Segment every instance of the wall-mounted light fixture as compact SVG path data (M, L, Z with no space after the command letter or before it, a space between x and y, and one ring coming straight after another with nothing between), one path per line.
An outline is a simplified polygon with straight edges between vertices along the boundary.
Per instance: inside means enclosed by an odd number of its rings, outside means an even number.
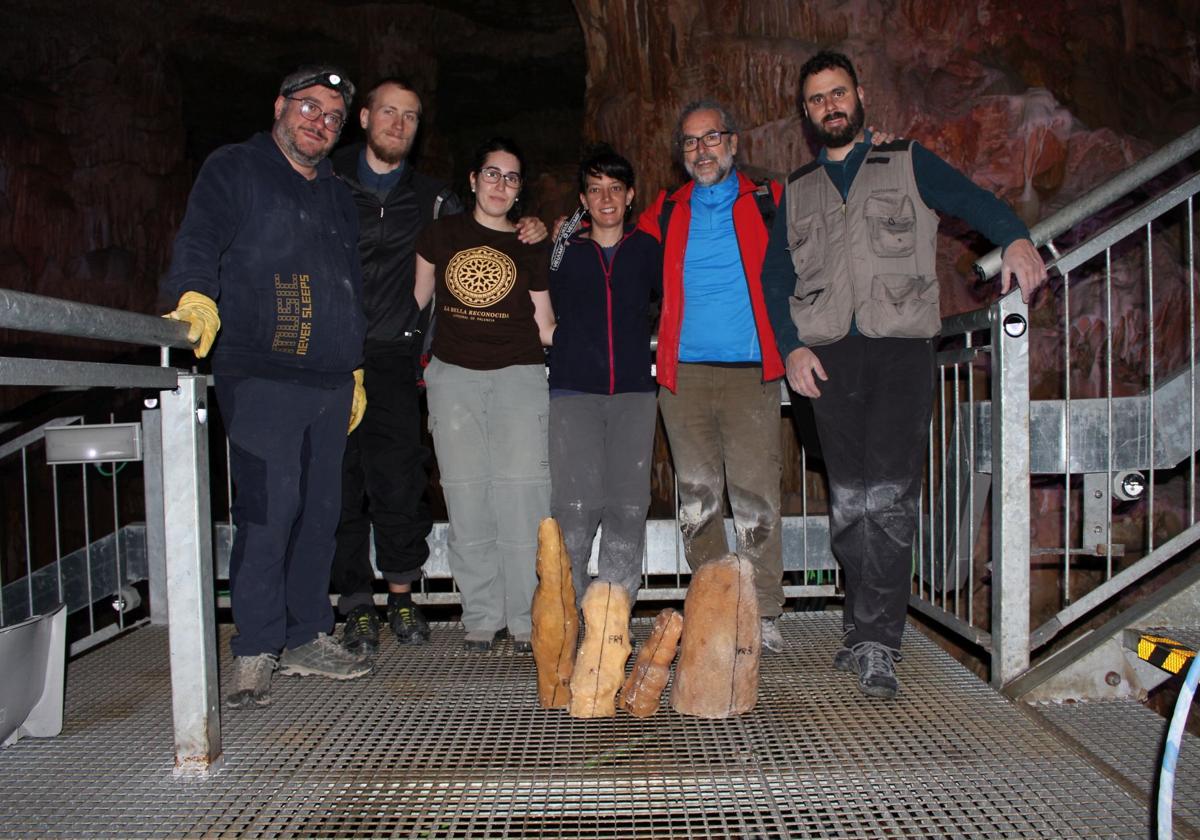
M118 424L51 427L45 429L46 462L52 464L142 461L141 425L137 423Z

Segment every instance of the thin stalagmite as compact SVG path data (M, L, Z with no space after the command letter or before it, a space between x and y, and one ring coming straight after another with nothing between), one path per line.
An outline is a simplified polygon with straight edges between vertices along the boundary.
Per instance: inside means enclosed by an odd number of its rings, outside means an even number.
M538 680L538 702L542 708L565 708L571 703L569 686L574 668L579 619L576 607L571 563L558 523L552 518L546 518L539 524L536 572L539 580L532 601L532 645Z

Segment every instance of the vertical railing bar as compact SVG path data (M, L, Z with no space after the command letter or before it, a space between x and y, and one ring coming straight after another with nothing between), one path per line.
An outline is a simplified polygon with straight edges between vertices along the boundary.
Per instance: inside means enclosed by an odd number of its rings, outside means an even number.
M930 603L937 604L936 575L935 577L936 563L935 545L936 539L935 526L936 512L934 507L935 481L936 476L935 467L935 418L931 413L928 436L927 455L928 475L926 493L929 511L928 558L929 567L928 588Z
M974 386L975 366L973 358L968 364L968 376L967 399L968 406L966 427L967 437L967 454L969 469L967 485L967 520L968 538L966 543L967 549L967 568L966 597L967 609L966 622L973 627L973 583L975 534L974 529L975 491L974 472L975 463ZM968 350L973 348L973 332L968 332L965 337L965 345Z
M675 587L679 588L682 584L681 563L683 553L682 536L680 529L679 512L679 506L680 502L678 488L678 475L673 471L673 526L675 550Z
M232 505L234 496L232 479L231 460L231 452L228 437L226 434L224 448L225 454L226 492L226 510L227 524L231 530L233 526L232 513Z
M940 563L942 575L941 580L941 608L948 610L948 577L947 510L948 474L946 461L947 451L947 432L945 394L945 367L939 367L939 409L940 427L939 440L941 460L940 468L941 474L940 498L941 504L941 531L940 535L941 551Z
M113 505L113 526L115 581L117 591L116 598L118 627L124 629L125 623L124 618L125 608L124 591L125 577L122 566L121 538L119 520L119 495L117 477L117 462L110 462ZM109 422L116 422L111 417Z
M58 597L59 604L65 603L62 573L61 524L59 504L59 490L57 476L57 464L52 464L51 469L52 493L54 521L55 561Z
M30 528L28 469L27 446L22 446L21 451L23 502L24 538L25 546L26 584L29 615L31 619L35 614L32 580L33 571L32 566L32 534Z
M86 576L86 585L89 626L89 633L94 633L96 629L94 612L92 578L92 564L90 530L90 514L88 501L86 464L81 464L81 488L83 515Z
M1154 551L1155 466L1156 450L1155 419L1156 410L1155 389L1155 364L1154 287L1152 224L1146 223L1146 254L1148 318L1148 363L1149 415L1148 422L1149 430L1148 475L1147 554Z
M807 448L801 441L800 448L801 509L802 517L802 549L805 560L805 582L807 583L809 553L809 529L807 495ZM795 407L793 403L793 412Z
M1113 412L1113 362L1114 358L1112 312L1112 270L1111 247L1105 249L1106 357L1105 367L1106 421L1108 447L1106 464L1109 502L1107 509L1106 569L1105 580L1111 579L1113 572L1112 535L1112 516L1111 489L1115 451Z
M1064 605L1069 605L1072 599L1071 588L1071 439L1071 380L1070 349L1071 345L1070 290L1069 273L1064 276L1063 291L1064 295L1063 314L1063 375L1064 389L1063 414L1064 496L1063 525L1063 571L1062 594Z
M1189 524L1194 524L1196 520L1196 451L1197 447L1196 422L1196 333L1194 219L1193 210L1193 197L1189 196L1186 202L1186 225L1187 229L1186 256L1188 268L1189 336L1189 412L1190 434L1189 461Z
M961 540L962 542L960 509L961 491L961 452L962 430L960 421L961 383L961 364L955 363L953 367L954 374L953 383L953 419L954 439L953 443L954 459L953 477L954 477L953 509L952 513L955 537L954 544L954 567L955 583L957 584L961 570ZM955 604L953 614L959 618L961 605L960 588L956 585L953 589Z
M936 600L934 596L934 417L930 413L928 434L929 438L925 445L925 467L920 495L920 509L923 514L917 517L917 589L920 596L925 597L925 563L927 558L929 563L929 601L932 605ZM929 522L929 539L925 540L925 521Z
M116 589L115 601L118 627L124 629L125 624L124 617L125 610L124 589L125 577L122 572L121 538L119 520L119 495L117 477L117 462L110 462L110 473L112 492L112 499L114 554L115 585ZM110 412L110 424L115 423L115 415Z

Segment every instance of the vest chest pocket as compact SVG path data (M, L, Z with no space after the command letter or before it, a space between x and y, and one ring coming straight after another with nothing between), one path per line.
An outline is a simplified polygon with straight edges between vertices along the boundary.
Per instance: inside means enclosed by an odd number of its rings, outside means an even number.
M876 256L885 258L906 257L914 255L916 240L916 222L914 206L909 196L899 191L880 191L870 195L864 205L864 212L872 251Z
M802 280L822 267L826 244L826 231L819 212L800 217L797 221L789 221L788 230L788 248L798 280Z

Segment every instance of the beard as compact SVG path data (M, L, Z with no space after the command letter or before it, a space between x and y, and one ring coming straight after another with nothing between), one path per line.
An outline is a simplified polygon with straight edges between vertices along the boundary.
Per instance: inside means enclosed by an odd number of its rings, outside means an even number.
M297 135L297 127L288 125L281 119L276 124L272 133L276 141L287 157L304 166L314 167L326 157L336 139L336 136L325 142L318 151L310 153L301 149Z
M865 114L861 99L856 98L856 103L853 112L848 116L843 112L836 112L828 114L824 117L821 123L813 122L813 128L817 138L824 147L839 148L852 144L863 127L865 122ZM824 122L837 117L841 117L847 121L843 128L833 130L825 128Z
M717 154L706 150L700 153L694 161L685 162L685 169L697 184L701 186L711 186L721 182L730 174L733 166L732 155ZM697 174L696 165L709 160L716 161L717 166L707 173Z
M374 156L379 160L391 166L397 165L405 160L411 147L411 137L385 145L375 133L368 133L367 144Z

